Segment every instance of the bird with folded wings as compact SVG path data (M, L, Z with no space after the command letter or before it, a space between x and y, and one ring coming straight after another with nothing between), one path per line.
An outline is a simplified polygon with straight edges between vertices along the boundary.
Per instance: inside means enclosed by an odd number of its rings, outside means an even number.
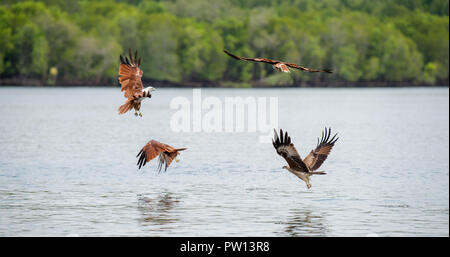
M283 133L282 129L280 129L280 137L275 130L274 140L272 141L277 153L287 161L288 165L283 167L283 168L288 170L306 183L308 189L311 188L310 180L310 176L315 175L325 175L325 171L316 171L327 158L336 141L338 140L337 134L330 138L331 134L331 128L323 130L320 142L318 137L318 140L316 148L310 152L306 158L302 160L290 138L287 132Z
M318 70L320 69L313 69L301 66L294 63L289 63L281 61L273 60L265 58L250 58L237 56L225 50L224 51L225 53L235 59L240 60L257 62L261 62L265 63L270 64L276 69L283 72L289 73L290 71L289 67L309 72L319 72L332 73L332 71L328 69Z
M150 86L145 88L143 88L142 78L143 72L140 68L140 64L141 60L137 58L137 49L133 58L132 54L131 49L129 49L129 57L123 57L120 54L119 78L118 78L121 85L121 91L125 91L124 96L128 99L123 105L119 107L118 111L119 115L125 113L134 108L136 116L142 116L140 109L142 100L146 98L151 98L151 92L156 89Z

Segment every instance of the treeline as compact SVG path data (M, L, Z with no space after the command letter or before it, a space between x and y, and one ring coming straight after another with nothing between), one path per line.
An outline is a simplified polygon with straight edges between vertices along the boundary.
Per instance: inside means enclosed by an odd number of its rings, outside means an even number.
M62 81L90 81L94 83L117 83L119 55L127 52L128 48L139 49L145 79L175 83L194 82L238 82L242 87L254 83L275 85L282 84L286 85L306 83L351 82L403 82L433 85L449 79L449 0L382 0L372 1L350 0L147 0L72 1L54 0L30 1L4 1L0 5L0 79L17 78L34 78L50 85ZM292 62L312 68L331 68L336 72L332 75L307 73L296 71L288 75L274 71L270 65L237 61L222 53L224 48L238 55L252 57L264 57Z

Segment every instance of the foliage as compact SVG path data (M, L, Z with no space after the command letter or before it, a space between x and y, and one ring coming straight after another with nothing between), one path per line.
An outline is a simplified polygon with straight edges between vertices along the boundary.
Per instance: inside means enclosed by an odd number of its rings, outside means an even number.
M128 48L139 49L145 79L174 82L191 81L232 81L246 85L251 81L274 84L292 84L304 81L408 81L433 84L449 78L449 0L380 0L376 1L342 0L199 0L192 1L178 0L92 0L72 1L52 0L26 1L4 0L0 5L0 77L32 77L45 79L56 76L60 79L83 79L95 81L116 81L119 54L127 54ZM271 66L258 63L239 62L225 55L223 49L242 56L271 58L293 62L312 68L330 68L335 71L334 75L295 71L290 74L276 73ZM56 75L49 70L58 71Z

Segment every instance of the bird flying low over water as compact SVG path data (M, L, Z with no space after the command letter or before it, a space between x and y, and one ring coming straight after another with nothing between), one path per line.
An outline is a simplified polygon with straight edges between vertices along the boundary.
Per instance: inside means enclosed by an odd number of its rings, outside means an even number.
M143 84L141 80L142 74L143 76L143 71L139 68L141 59L137 57L137 49L133 59L132 53L130 48L129 50L129 58L120 56L119 80L121 85L121 91L125 91L124 95L127 99L126 103L119 107L118 112L120 115L134 108L135 110L135 115L143 116L141 112L140 113L141 102L143 99L151 97L151 91L156 90L152 86L143 88Z
M303 67L293 63L289 63L281 61L273 60L265 58L252 58L240 57L233 54L225 50L224 51L224 52L235 59L248 61L259 62L267 63L273 65L274 68L279 70L283 72L289 73L290 71L288 67L310 72L321 72L332 73L332 71L328 69L320 70Z
M322 133L322 137L320 141L319 140L315 149L311 151L307 157L303 161L301 158L293 144L291 143L291 139L287 132L284 133L280 128L280 136L279 138L275 129L275 133L273 141L272 141L277 153L285 159L289 166L284 166L283 168L288 170L306 183L308 189L311 188L310 180L309 177L313 175L325 175L326 173L322 171L316 171L326 159L338 138L336 138L337 134L335 134L330 140L331 128L327 129L325 126L325 130Z
M165 172L168 167L172 162L179 154L179 152L188 149L186 148L172 148L174 147L159 142L155 140L151 140L142 148L136 157L138 158L137 166L140 168L146 165L145 164L159 155L159 159L158 174L161 170L163 165L165 165Z

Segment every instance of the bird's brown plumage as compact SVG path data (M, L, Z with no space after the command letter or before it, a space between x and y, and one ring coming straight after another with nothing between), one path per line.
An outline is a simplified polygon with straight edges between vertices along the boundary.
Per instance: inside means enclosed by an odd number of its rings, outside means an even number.
M291 142L291 139L287 132L283 133L282 129L280 129L280 137L275 130L275 137L274 135L273 145L279 155L283 157L287 162L290 168L294 169L301 172L309 172L308 168L302 160L295 147Z
M140 108L140 102L136 100L144 96L142 80L141 80L143 73L141 69L139 68L140 64L140 59L137 58L137 50L135 53L133 58L132 54L131 49L129 49L129 57L124 57L120 56L119 78L118 78L121 85L121 91L124 91L124 95L127 99L126 103L119 108L118 113L122 114L134 108L138 111Z
M338 138L336 138L337 134L335 134L330 140L331 132L331 128L327 129L326 127L325 129L322 133L322 135L321 140L317 139L317 144L316 148L309 153L309 154L303 161L306 165L312 171L317 170L322 164L325 161Z
M166 144L161 143L155 140L151 140L142 148L136 157L139 157L137 164L139 169L152 159L159 155L159 162L158 171L161 171L162 166L165 165L165 171L167 168L175 158L176 158L180 151L186 150L186 148L174 148Z
M319 70L317 69L313 69L297 65L298 64L292 63L288 63L281 61L268 59L266 58L250 58L237 56L225 50L223 50L225 53L235 59L240 60L250 61L257 62L261 62L270 64L281 71L285 72L289 72L289 71L288 67L310 72L321 72L332 73L332 71L328 69Z
M289 167L297 171L311 173L319 168L325 160L329 154L334 144L338 139L336 134L330 139L331 132L331 128L329 129L325 128L325 129L322 133L322 137L320 142L318 138L318 143L316 148L310 152L310 154L303 160L302 160L295 147L291 142L291 139L287 132L283 133L283 132L280 128L280 138L275 130L275 137L274 135L273 145L279 155L280 155L288 162Z

